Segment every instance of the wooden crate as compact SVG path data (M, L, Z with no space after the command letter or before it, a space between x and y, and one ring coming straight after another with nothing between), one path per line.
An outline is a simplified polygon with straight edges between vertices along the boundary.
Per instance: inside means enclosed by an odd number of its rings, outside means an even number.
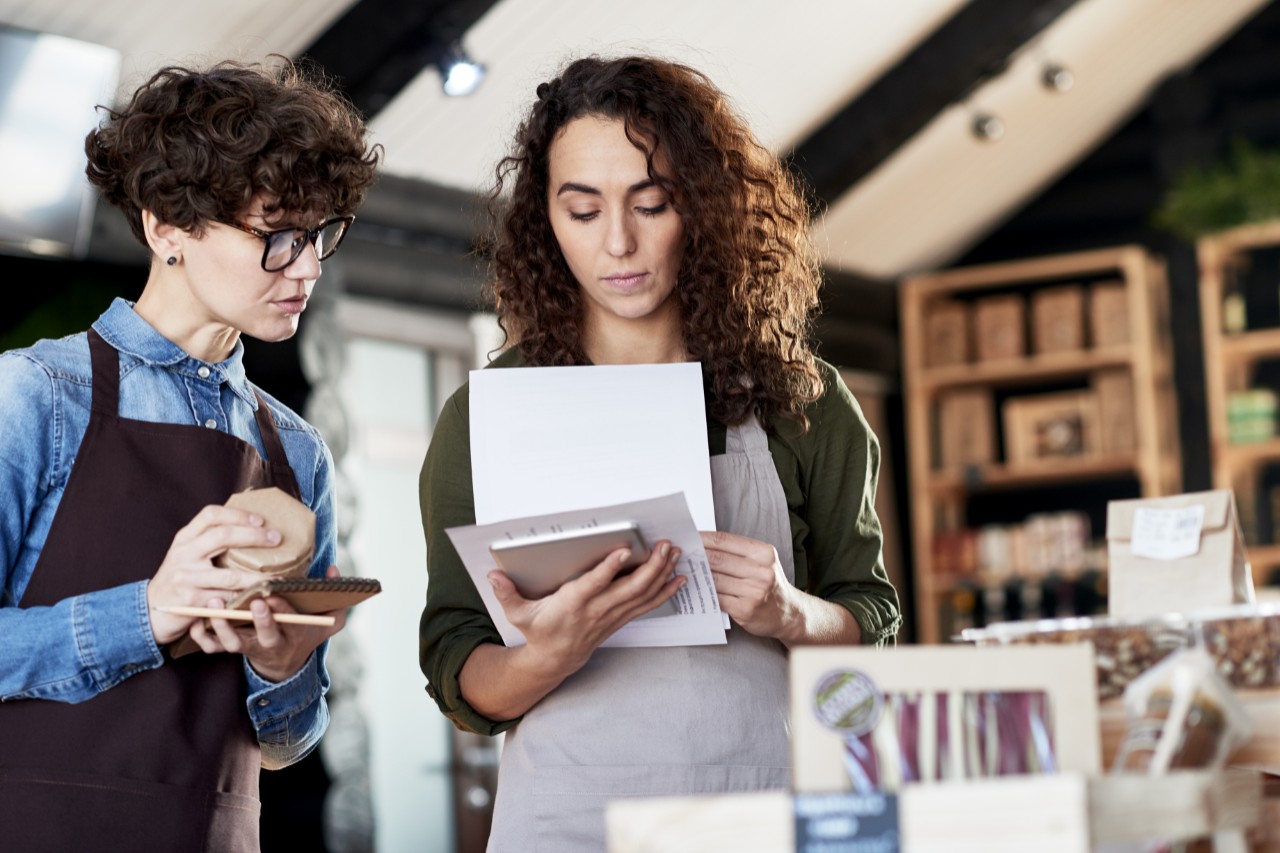
M1032 343L1034 353L1050 353L1076 351L1084 348L1084 290L1079 284L1037 289L1030 297L1032 321Z
M1026 353L1025 336L1025 300L1020 295L1004 295L982 298L975 301L974 314L974 342L977 359L981 361L1003 360L1021 357Z
M967 363L971 357L969 308L964 303L950 300L940 300L930 305L926 311L924 321L927 345L926 364L932 367Z
M994 423L994 399L989 389L957 389L939 396L937 426L938 432L939 468L946 470L991 463L995 460L996 450Z
M1130 342L1130 329L1127 291L1123 281L1107 281L1091 285L1089 289L1089 318L1090 344L1094 347L1108 347L1124 345Z

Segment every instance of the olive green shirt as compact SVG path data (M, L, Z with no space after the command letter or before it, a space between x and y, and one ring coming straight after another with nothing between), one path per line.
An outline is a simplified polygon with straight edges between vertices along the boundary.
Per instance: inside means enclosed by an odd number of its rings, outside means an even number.
M858 621L864 643L882 644L895 638L901 622L897 594L888 579L882 557L882 533L873 505L880 461L879 446L850 391L830 364L818 361L826 392L806 412L811 425L806 433L793 420L770 418L768 444L788 502L797 586L811 594L846 607ZM445 529L475 523L469 427L469 388L465 385L450 398L439 416L420 477L420 500L427 551L428 584L427 601L420 625L420 665L428 681L427 690L445 715L462 729L492 736L517 721L494 722L478 714L462 697L458 681L463 665L477 644L503 643ZM709 420L708 443L711 456L725 453L726 427ZM523 366L518 351L511 349L494 361L493 368Z

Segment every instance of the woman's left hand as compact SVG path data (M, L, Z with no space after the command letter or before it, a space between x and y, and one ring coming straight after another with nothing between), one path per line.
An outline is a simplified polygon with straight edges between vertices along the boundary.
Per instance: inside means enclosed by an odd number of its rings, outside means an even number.
M801 602L797 598L803 594L787 580L775 548L768 543L731 533L701 531L701 535L721 607L742 628L755 635L785 639L800 615Z
M339 610L326 614L336 618L333 627L309 626L279 623L274 618L273 613L293 613L293 609L284 598L272 597L265 599L255 599L248 606L254 617L252 622L233 622L223 619L195 620L188 633L205 653L229 652L243 654L256 673L267 681L280 682L290 678L302 668L316 647L345 626L346 610ZM213 599L206 605L217 610L225 605L220 599ZM336 566L330 566L325 576L338 577L339 572Z

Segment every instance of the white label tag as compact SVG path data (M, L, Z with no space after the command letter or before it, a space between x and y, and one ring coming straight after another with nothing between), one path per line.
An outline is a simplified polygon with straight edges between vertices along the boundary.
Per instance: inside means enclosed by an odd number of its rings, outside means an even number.
M1163 560L1173 560L1198 554L1204 518L1204 506L1198 504L1183 508L1169 509L1137 508L1134 513L1131 543L1131 551L1133 555Z

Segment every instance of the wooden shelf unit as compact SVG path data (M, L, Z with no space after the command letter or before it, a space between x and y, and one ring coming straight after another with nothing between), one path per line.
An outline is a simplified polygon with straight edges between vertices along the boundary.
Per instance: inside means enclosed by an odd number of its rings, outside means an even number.
M941 642L941 607L955 580L934 574L934 535L965 526L966 503L971 496L996 490L1039 489L1061 484L1134 477L1144 498L1176 493L1180 489L1181 473L1167 316L1168 302L1164 265L1138 246L1123 247L963 268L907 277L901 286L902 339L917 627L921 643ZM943 470L935 457L935 405L940 394L953 390L979 388L1027 393L1075 382L1086 384L1096 371L1125 369L1132 380L1136 449L1131 453L1104 455L1100 453L1017 464L998 460L988 464ZM1035 355L1030 334L1026 336L1027 356L988 361L971 360L965 364L926 365L925 315L935 301L971 301L988 293L1034 292L1036 288L1103 279L1123 282L1129 323L1127 344L1076 350Z
M1248 329L1242 332L1230 333L1223 332L1223 304L1229 268L1234 261L1258 249L1280 249L1280 221L1243 226L1203 238L1196 244L1200 275L1200 293L1210 444L1214 487L1238 490L1240 479L1257 477L1260 468L1269 463L1280 463L1280 437L1252 443L1230 444L1228 430L1228 396L1234 391L1244 390L1251 383L1251 375L1260 360L1280 359L1280 327ZM1262 585L1273 570L1280 567L1280 543L1249 543L1247 553L1254 572L1255 585ZM1248 498L1237 493L1237 500Z

